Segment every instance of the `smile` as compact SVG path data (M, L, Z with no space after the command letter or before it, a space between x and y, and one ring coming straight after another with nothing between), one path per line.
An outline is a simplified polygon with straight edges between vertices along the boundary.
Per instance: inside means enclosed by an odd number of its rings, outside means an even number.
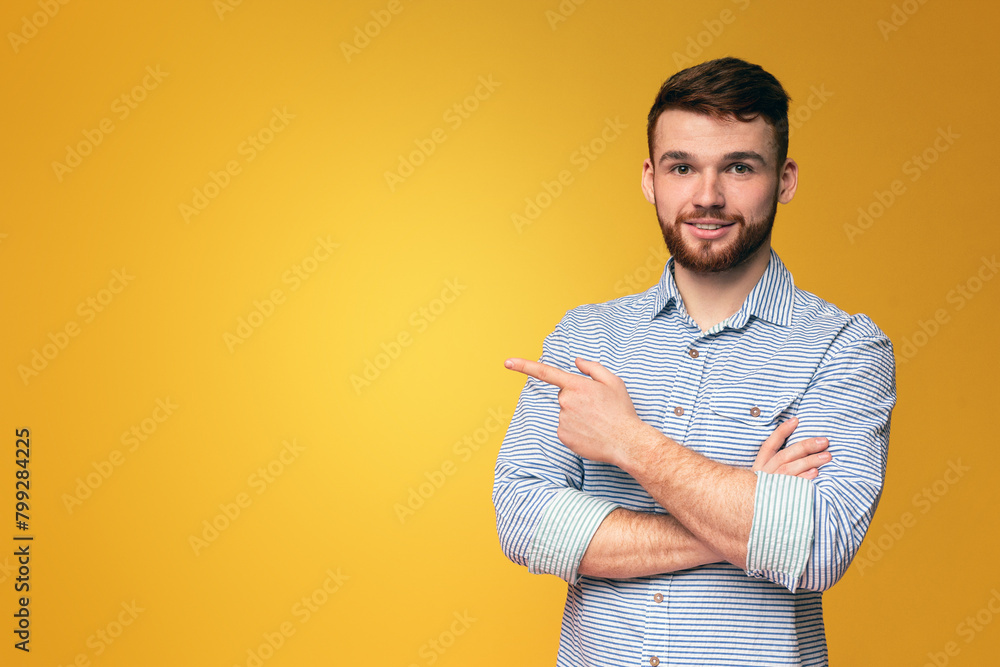
M737 224L733 221L728 221L724 220L720 221L716 220L708 221L703 219L701 220L690 220L684 221L684 224L690 225L698 229L705 230L716 230L724 227L728 227Z

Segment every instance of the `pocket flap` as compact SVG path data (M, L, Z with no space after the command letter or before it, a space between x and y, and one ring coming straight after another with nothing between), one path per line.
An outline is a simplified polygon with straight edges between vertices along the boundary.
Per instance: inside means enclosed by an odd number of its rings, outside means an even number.
M714 391L709 400L709 409L716 414L750 425L769 425L775 422L780 415L796 403L801 396L801 392L797 392L786 387L777 387L750 379L719 387Z

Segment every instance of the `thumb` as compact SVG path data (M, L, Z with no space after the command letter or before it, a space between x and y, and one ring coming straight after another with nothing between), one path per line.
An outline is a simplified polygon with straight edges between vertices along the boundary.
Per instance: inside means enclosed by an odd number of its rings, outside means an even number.
M574 361L579 370L593 379L604 384L619 381L619 378L597 361L591 361L578 357Z

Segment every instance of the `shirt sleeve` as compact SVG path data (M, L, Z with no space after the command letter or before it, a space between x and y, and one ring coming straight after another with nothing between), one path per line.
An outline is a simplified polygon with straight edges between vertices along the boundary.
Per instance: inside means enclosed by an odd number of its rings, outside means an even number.
M600 523L617 505L582 492L584 468L581 458L560 442L556 435L559 417L558 388L529 377L521 393L497 459L492 497L496 512L497 530L503 552L512 562L529 567L529 572L554 574L573 584L578 580L577 569L585 551ZM546 338L540 361L571 372L578 373L568 353L561 324Z
M529 549L528 570L536 574L554 574L574 585L579 579L578 568L589 543L606 516L618 506L612 503L572 488L565 488L556 493L546 508L533 534Z
M886 469L891 412L895 404L895 366L891 342L866 316L855 316L839 337L826 360L820 366L803 395L797 414L800 424L791 438L828 437L833 460L821 467L815 480L787 476L758 474L753 521L748 545L747 574L777 582L794 592L798 588L816 591L827 590L843 576L866 534L881 495Z
M751 576L769 579L786 587L793 591L806 567L814 537L814 488L809 480L788 475L757 472L753 519L747 552L747 569Z

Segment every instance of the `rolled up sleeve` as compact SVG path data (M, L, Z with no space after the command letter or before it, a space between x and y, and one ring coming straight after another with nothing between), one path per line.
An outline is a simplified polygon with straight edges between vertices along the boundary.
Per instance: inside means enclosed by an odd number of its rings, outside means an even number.
M891 413L896 401L894 360L890 341L865 316L855 316L814 376L796 412L800 422L791 440L813 437L827 437L832 460L820 468L816 480L758 473L752 528L748 543L747 574L768 579L793 591L799 588L816 591L827 590L843 576L866 534L881 495L885 477Z
M585 551L600 524L617 505L582 492L584 469L582 459L560 442L556 436L559 417L558 388L529 377L522 391L499 453L496 465L492 497L496 513L497 530L503 552L513 562L527 567L530 572L553 574L573 584L578 578L577 569ZM567 352L561 325L545 339L541 361L571 372L577 372Z
M815 526L814 517L814 487L809 480L792 476L759 472L755 493L753 521L747 551L747 573L754 577L768 579L794 591L805 570L813 543Z
M548 504L532 536L529 553L528 568L530 572L538 574L553 574L574 585L579 580L578 569L589 543L606 516L618 505L568 487L558 492Z

